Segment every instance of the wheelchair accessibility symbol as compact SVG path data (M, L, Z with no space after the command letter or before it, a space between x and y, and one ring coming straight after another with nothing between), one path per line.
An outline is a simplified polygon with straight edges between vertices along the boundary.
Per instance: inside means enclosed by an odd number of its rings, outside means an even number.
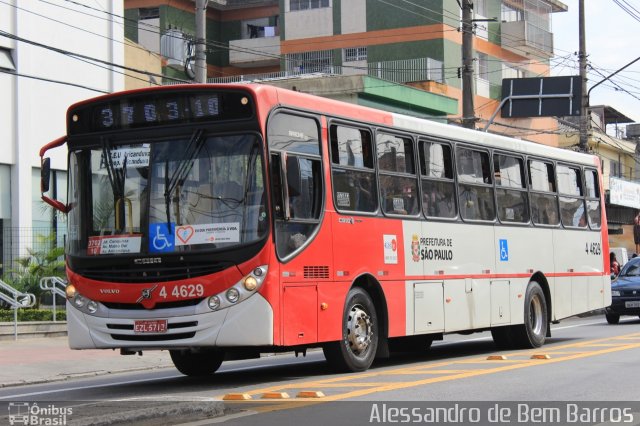
M160 252L169 252L174 251L175 241L175 223L166 224L168 223L156 223L149 225L149 251L157 253Z
M509 259L508 247L508 243L506 239L501 239L499 240L500 254L500 261L508 261Z

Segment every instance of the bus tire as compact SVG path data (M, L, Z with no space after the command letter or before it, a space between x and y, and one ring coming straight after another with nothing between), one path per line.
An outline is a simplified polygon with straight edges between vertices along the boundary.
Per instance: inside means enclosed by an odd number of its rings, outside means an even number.
M374 304L368 293L361 288L355 287L349 291L343 314L342 331L342 341L328 343L323 348L325 357L330 365L336 370L354 372L367 370L373 362L376 354L379 336L378 319Z
M196 351L188 350L170 350L170 355L174 365L178 371L187 376L196 377L211 375L217 371L224 359L224 352L217 350L208 350Z
M540 285L536 281L531 281L528 285L525 293L524 314L524 325L513 326L511 333L515 345L524 348L534 348L541 347L545 341L548 324L547 302L543 291Z
M607 313L606 312L605 317L608 323L613 325L618 324L620 319L620 315L616 314L611 314Z

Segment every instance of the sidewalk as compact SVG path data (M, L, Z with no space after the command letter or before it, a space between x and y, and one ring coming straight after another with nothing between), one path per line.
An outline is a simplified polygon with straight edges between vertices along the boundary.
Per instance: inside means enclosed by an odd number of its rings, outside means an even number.
M73 350L69 349L66 337L32 338L34 339L23 338L19 336L17 341L0 341L0 387L40 383L63 380L71 378L96 376L104 374L140 370L173 367L168 351L145 351L142 356L135 355L121 356L118 350Z

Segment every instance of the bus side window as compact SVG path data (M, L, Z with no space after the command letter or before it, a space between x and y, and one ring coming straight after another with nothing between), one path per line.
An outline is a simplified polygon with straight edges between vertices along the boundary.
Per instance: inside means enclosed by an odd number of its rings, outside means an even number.
M530 195L530 204L532 208L532 219L535 225L547 225L556 226L560 223L559 219L558 200L556 191L554 167L552 163L543 162L538 160L529 160L528 164Z
M458 184L458 196L461 218L471 220L481 220L490 221L495 220L495 208L493 184L493 178L491 174L491 167L488 152L461 147L458 147L456 153L456 160Z
M601 221L600 192L598 174L596 170L589 169L585 169L586 201L589 224L592 229L600 229L601 225Z
M451 146L447 144L428 141L420 141L419 155L421 170L421 178L423 194L422 197L422 206L424 213L427 217L452 218L456 218L457 214L455 196L455 186L453 178L453 166L451 150Z
M496 195L498 216L501 222L514 222L525 223L529 222L529 207L525 181L523 162L521 158L498 154L494 154L494 174L496 182Z
M587 228L587 223L582 179L581 170L577 167L571 167L563 165L558 165L557 172L561 218L564 226L572 227Z
M376 139L378 165L381 202L384 213L414 216L419 214L421 206L418 200L418 186L414 161L414 154L413 141L409 138L401 137L382 133L378 133Z
M332 165L332 173L334 204L338 211L351 211L367 213L374 213L377 209L377 190L376 186L371 135L368 130L355 128L339 125L333 125L330 129L330 138Z

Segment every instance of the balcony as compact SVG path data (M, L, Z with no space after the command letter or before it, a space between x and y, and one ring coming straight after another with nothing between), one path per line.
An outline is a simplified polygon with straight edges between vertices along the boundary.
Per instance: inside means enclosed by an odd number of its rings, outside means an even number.
M280 36L274 36L233 40L229 42L229 57L230 65L241 68L250 68L270 66L280 66Z
M536 26L527 21L513 21L511 22L502 22L501 26L502 40L502 47L520 55L534 55L539 57L550 58L553 56L553 33Z

